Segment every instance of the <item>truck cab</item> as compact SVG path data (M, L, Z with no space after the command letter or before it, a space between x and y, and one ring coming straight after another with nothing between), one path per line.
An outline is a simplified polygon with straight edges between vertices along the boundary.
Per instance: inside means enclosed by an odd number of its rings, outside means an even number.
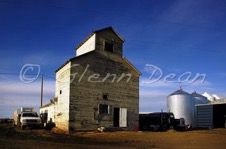
M173 122L174 122L174 114L169 112L154 112L156 113L151 113L139 114L139 125L140 129L138 130L145 131L166 131L171 127Z
M41 120L37 113L37 112L34 111L34 108L26 108L22 107L20 108L15 111L14 112L13 124L14 126L18 126L22 129L24 129L26 126L39 127L41 126Z
M23 129L28 126L36 127L40 127L41 126L41 122L40 118L36 112L22 112L20 116L20 124L19 124L21 128L22 129Z

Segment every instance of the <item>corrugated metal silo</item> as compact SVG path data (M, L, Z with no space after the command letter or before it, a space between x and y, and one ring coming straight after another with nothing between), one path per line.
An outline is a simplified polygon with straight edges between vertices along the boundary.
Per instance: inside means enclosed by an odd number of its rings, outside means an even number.
M194 122L194 101L191 94L188 93L182 90L182 88L179 88L181 89L174 92L167 97L167 110L173 113L176 119L184 118L185 120L185 124L193 126L195 125Z
M193 99L194 97L194 102L195 106L197 104L208 104L209 103L209 99L208 101L207 97L203 96L204 95L199 94L194 91L192 94Z

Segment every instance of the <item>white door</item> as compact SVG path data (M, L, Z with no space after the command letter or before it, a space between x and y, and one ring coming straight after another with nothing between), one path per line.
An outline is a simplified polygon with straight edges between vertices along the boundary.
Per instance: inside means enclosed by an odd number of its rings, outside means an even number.
M127 109L125 108L120 108L119 117L119 126L122 127L127 127Z

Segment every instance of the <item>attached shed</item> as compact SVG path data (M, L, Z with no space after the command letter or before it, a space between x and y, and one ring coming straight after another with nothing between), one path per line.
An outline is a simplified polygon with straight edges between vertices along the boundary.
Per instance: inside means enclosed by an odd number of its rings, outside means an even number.
M213 125L213 106L211 105L198 105L196 106L197 112L197 127L200 128L206 128L211 127L212 129Z
M40 108L40 113L42 120L42 121L44 124L45 125L49 123L54 123L55 121L55 112L57 100L57 98L53 98L55 99L51 99L50 101L51 102L41 107Z
M225 124L226 108L226 103L221 103L217 104L210 104L198 105L196 106L197 110L197 127L202 128L210 128L208 127L215 128L225 128Z

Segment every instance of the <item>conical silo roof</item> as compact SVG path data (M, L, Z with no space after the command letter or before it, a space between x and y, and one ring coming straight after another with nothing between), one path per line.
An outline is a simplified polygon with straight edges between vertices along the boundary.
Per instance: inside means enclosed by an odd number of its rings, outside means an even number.
M202 95L197 93L197 92L194 91L192 94L193 97L201 97L206 98L206 97Z
M190 95L190 94L180 89L170 94L169 96L178 95Z

